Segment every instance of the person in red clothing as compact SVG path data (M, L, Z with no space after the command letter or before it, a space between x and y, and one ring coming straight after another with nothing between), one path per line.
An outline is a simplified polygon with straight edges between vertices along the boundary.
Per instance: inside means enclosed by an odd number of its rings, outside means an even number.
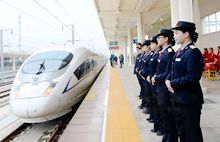
M214 63L216 59L216 55L214 54L213 49L211 46L209 49L209 53L207 54L207 58L206 63Z
M217 60L216 63L218 70L219 72L220 68L220 46L218 46L218 51L216 55Z
M208 54L208 49L206 48L204 48L204 50L202 54L203 59L204 63L205 63L207 63L207 57L209 53ZM204 64L203 71L205 70L205 65L206 64Z
M208 53L208 49L206 48L204 48L204 50L202 54L204 60L204 62L207 57Z

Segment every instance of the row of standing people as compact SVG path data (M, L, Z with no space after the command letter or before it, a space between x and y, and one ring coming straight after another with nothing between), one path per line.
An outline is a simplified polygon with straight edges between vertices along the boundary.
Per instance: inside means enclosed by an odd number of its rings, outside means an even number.
M219 70L220 68L220 46L218 46L218 51L216 55L214 52L214 50L211 46L208 50L208 48L204 48L204 50L202 56L203 54L203 59L205 63L211 63L215 64L217 69Z
M116 65L118 61L118 57L116 55L112 54L111 53L110 59L110 63L113 68L114 66L115 65ZM124 55L122 54L119 55L120 68L122 68L124 63Z
M154 123L154 128L150 131L158 133L156 135L163 135L162 142L178 142L178 138L182 142L202 142L203 140L202 132L200 126L200 119L202 104L204 103L202 91L199 81L201 77L204 63L201 52L194 44L198 37L198 33L195 32L196 28L194 23L183 21L179 21L175 27L170 29L161 29L159 34L152 37L151 40L145 40L142 44L138 42L137 49L142 52L137 55L134 71L137 77L141 89L139 97L142 99L142 104L138 107L144 111L143 112L151 114L147 119L150 123ZM172 47L176 43L182 45L175 53Z

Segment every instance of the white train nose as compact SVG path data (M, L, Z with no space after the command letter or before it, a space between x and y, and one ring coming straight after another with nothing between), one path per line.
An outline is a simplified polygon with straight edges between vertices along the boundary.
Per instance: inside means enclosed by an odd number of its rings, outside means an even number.
M59 100L58 98L54 96L49 96L51 97L40 97L36 98L20 99L14 99L10 100L10 102L11 112L21 118L29 118L42 117L48 115L57 111L59 111L60 105Z

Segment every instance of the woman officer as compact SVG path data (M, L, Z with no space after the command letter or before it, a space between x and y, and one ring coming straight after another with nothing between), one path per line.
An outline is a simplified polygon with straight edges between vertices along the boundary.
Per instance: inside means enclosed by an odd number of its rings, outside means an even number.
M155 83L156 91L156 97L160 115L162 120L163 132L163 137L162 142L178 142L177 138L176 129L175 123L173 123L174 119L171 109L170 94L165 84L165 81L167 76L170 72L173 57L175 53L172 47L175 43L173 36L173 31L168 29L161 29L159 34L157 35L157 39L158 45L162 47L163 48L161 52L158 60L158 64L157 68L156 73L152 78L152 82L153 86Z
M151 79L154 75L156 72L156 70L158 62L159 52L161 51L161 47L157 45L157 37L155 36L153 36L150 41L150 47L152 52L154 53L151 58L149 64L149 73L147 79L147 80L150 84L151 92L150 101L151 99L151 105L149 110L150 112L150 117L146 119L151 123L154 122L154 126L151 132L155 132L163 134L162 133L162 128L159 114L158 113L158 108L156 100L156 88L151 83Z
M172 28L174 31L174 36L176 43L182 45L178 50L173 58L171 71L167 78L166 83L167 87L171 93L173 106L173 110L176 124L177 128L177 132L181 142L202 142L203 140L202 134L200 126L200 118L202 105L204 102L203 95L199 81L201 77L204 63L203 60L202 55L199 49L195 47L193 43L197 41L198 35L199 34L195 32L196 28L194 23L183 21L179 21L176 26L177 27Z
M149 109L150 103L149 98L151 93L150 90L150 85L147 81L146 79L149 73L149 69L148 66L149 60L151 57L153 53L152 51L151 53L150 46L150 40L145 40L143 43L143 50L144 48L146 53L143 58L143 62L140 71L139 69L139 74L142 78L143 89L142 102L141 106L143 106L143 113L147 114L148 112L149 114Z

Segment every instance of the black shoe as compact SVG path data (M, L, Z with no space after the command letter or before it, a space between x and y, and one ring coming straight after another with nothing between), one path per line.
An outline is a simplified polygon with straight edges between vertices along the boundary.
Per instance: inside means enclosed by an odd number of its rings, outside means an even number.
M158 130L152 129L151 128L151 132L156 133L157 131Z
M145 119L148 121L153 120L150 118Z
M164 134L160 131L159 130L156 134L156 135L161 136Z
M143 109L143 106L139 105L141 106L138 106L139 109Z

